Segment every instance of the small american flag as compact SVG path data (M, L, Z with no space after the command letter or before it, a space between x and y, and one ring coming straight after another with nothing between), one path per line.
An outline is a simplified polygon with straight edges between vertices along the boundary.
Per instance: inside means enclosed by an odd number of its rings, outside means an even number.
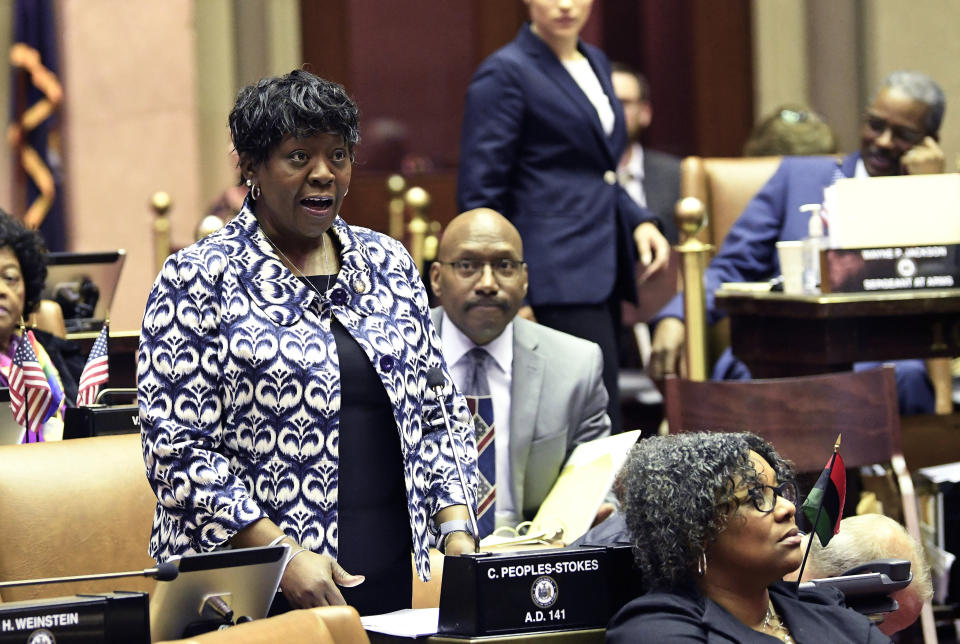
M10 371L9 388L11 407L16 421L29 432L37 433L42 424L53 401L53 395L49 384L31 344L28 333L24 333L15 351Z
M80 378L77 402L77 407L94 404L100 386L108 381L109 376L108 363L108 346L109 326L105 323L93 346Z

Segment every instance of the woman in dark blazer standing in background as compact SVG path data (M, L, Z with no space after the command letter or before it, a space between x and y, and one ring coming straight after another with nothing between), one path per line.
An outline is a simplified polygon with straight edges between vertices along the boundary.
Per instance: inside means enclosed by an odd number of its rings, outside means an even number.
M531 17L513 41L487 58L475 73L466 96L457 191L459 210L489 207L507 216L522 234L529 271L528 303L540 323L599 343L604 355L604 381L610 395L609 412L614 432L621 430L617 385L617 344L621 299L635 300L634 268L638 253L649 275L667 263L669 246L657 227L653 215L635 204L617 182L616 165L626 144L623 110L611 87L609 62L600 50L581 41L579 35L588 18L593 0L525 0Z

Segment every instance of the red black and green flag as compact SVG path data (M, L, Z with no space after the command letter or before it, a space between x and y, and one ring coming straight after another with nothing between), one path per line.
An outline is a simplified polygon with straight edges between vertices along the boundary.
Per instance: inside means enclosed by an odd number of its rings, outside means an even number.
M802 505L802 511L813 527L813 531L820 540L821 545L825 547L833 536L838 533L845 500L846 484L845 469L843 461L839 453L839 439L834 452L823 471Z

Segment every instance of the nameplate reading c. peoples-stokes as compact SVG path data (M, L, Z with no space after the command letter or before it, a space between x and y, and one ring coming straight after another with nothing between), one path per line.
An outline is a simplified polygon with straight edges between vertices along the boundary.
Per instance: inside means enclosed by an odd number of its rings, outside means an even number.
M822 293L855 292L867 292L920 289L953 288L960 286L960 245L956 244L931 245L872 248L834 249L824 250L821 259L821 289Z
M632 572L630 548L583 547L514 553L469 555L445 558L440 604L439 629L440 634L470 636L595 628L605 627L613 613L634 594L635 578Z

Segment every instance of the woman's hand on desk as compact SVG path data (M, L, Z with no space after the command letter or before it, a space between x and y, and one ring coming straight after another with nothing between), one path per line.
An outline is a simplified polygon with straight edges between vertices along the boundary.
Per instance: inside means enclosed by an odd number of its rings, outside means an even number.
M361 575L352 575L346 571L329 555L320 555L310 551L305 551L290 559L281 581L280 586L289 603L296 608L308 608L329 605L342 605L346 603L337 586L350 587L359 585L365 578Z
M900 161L901 167L906 174L914 175L925 174L939 174L945 172L945 156L937 141L930 136L926 136L922 141L902 155Z
M445 546L445 555L455 556L463 554L471 554L475 552L475 545L473 537L469 534L465 532L453 532L448 535Z

